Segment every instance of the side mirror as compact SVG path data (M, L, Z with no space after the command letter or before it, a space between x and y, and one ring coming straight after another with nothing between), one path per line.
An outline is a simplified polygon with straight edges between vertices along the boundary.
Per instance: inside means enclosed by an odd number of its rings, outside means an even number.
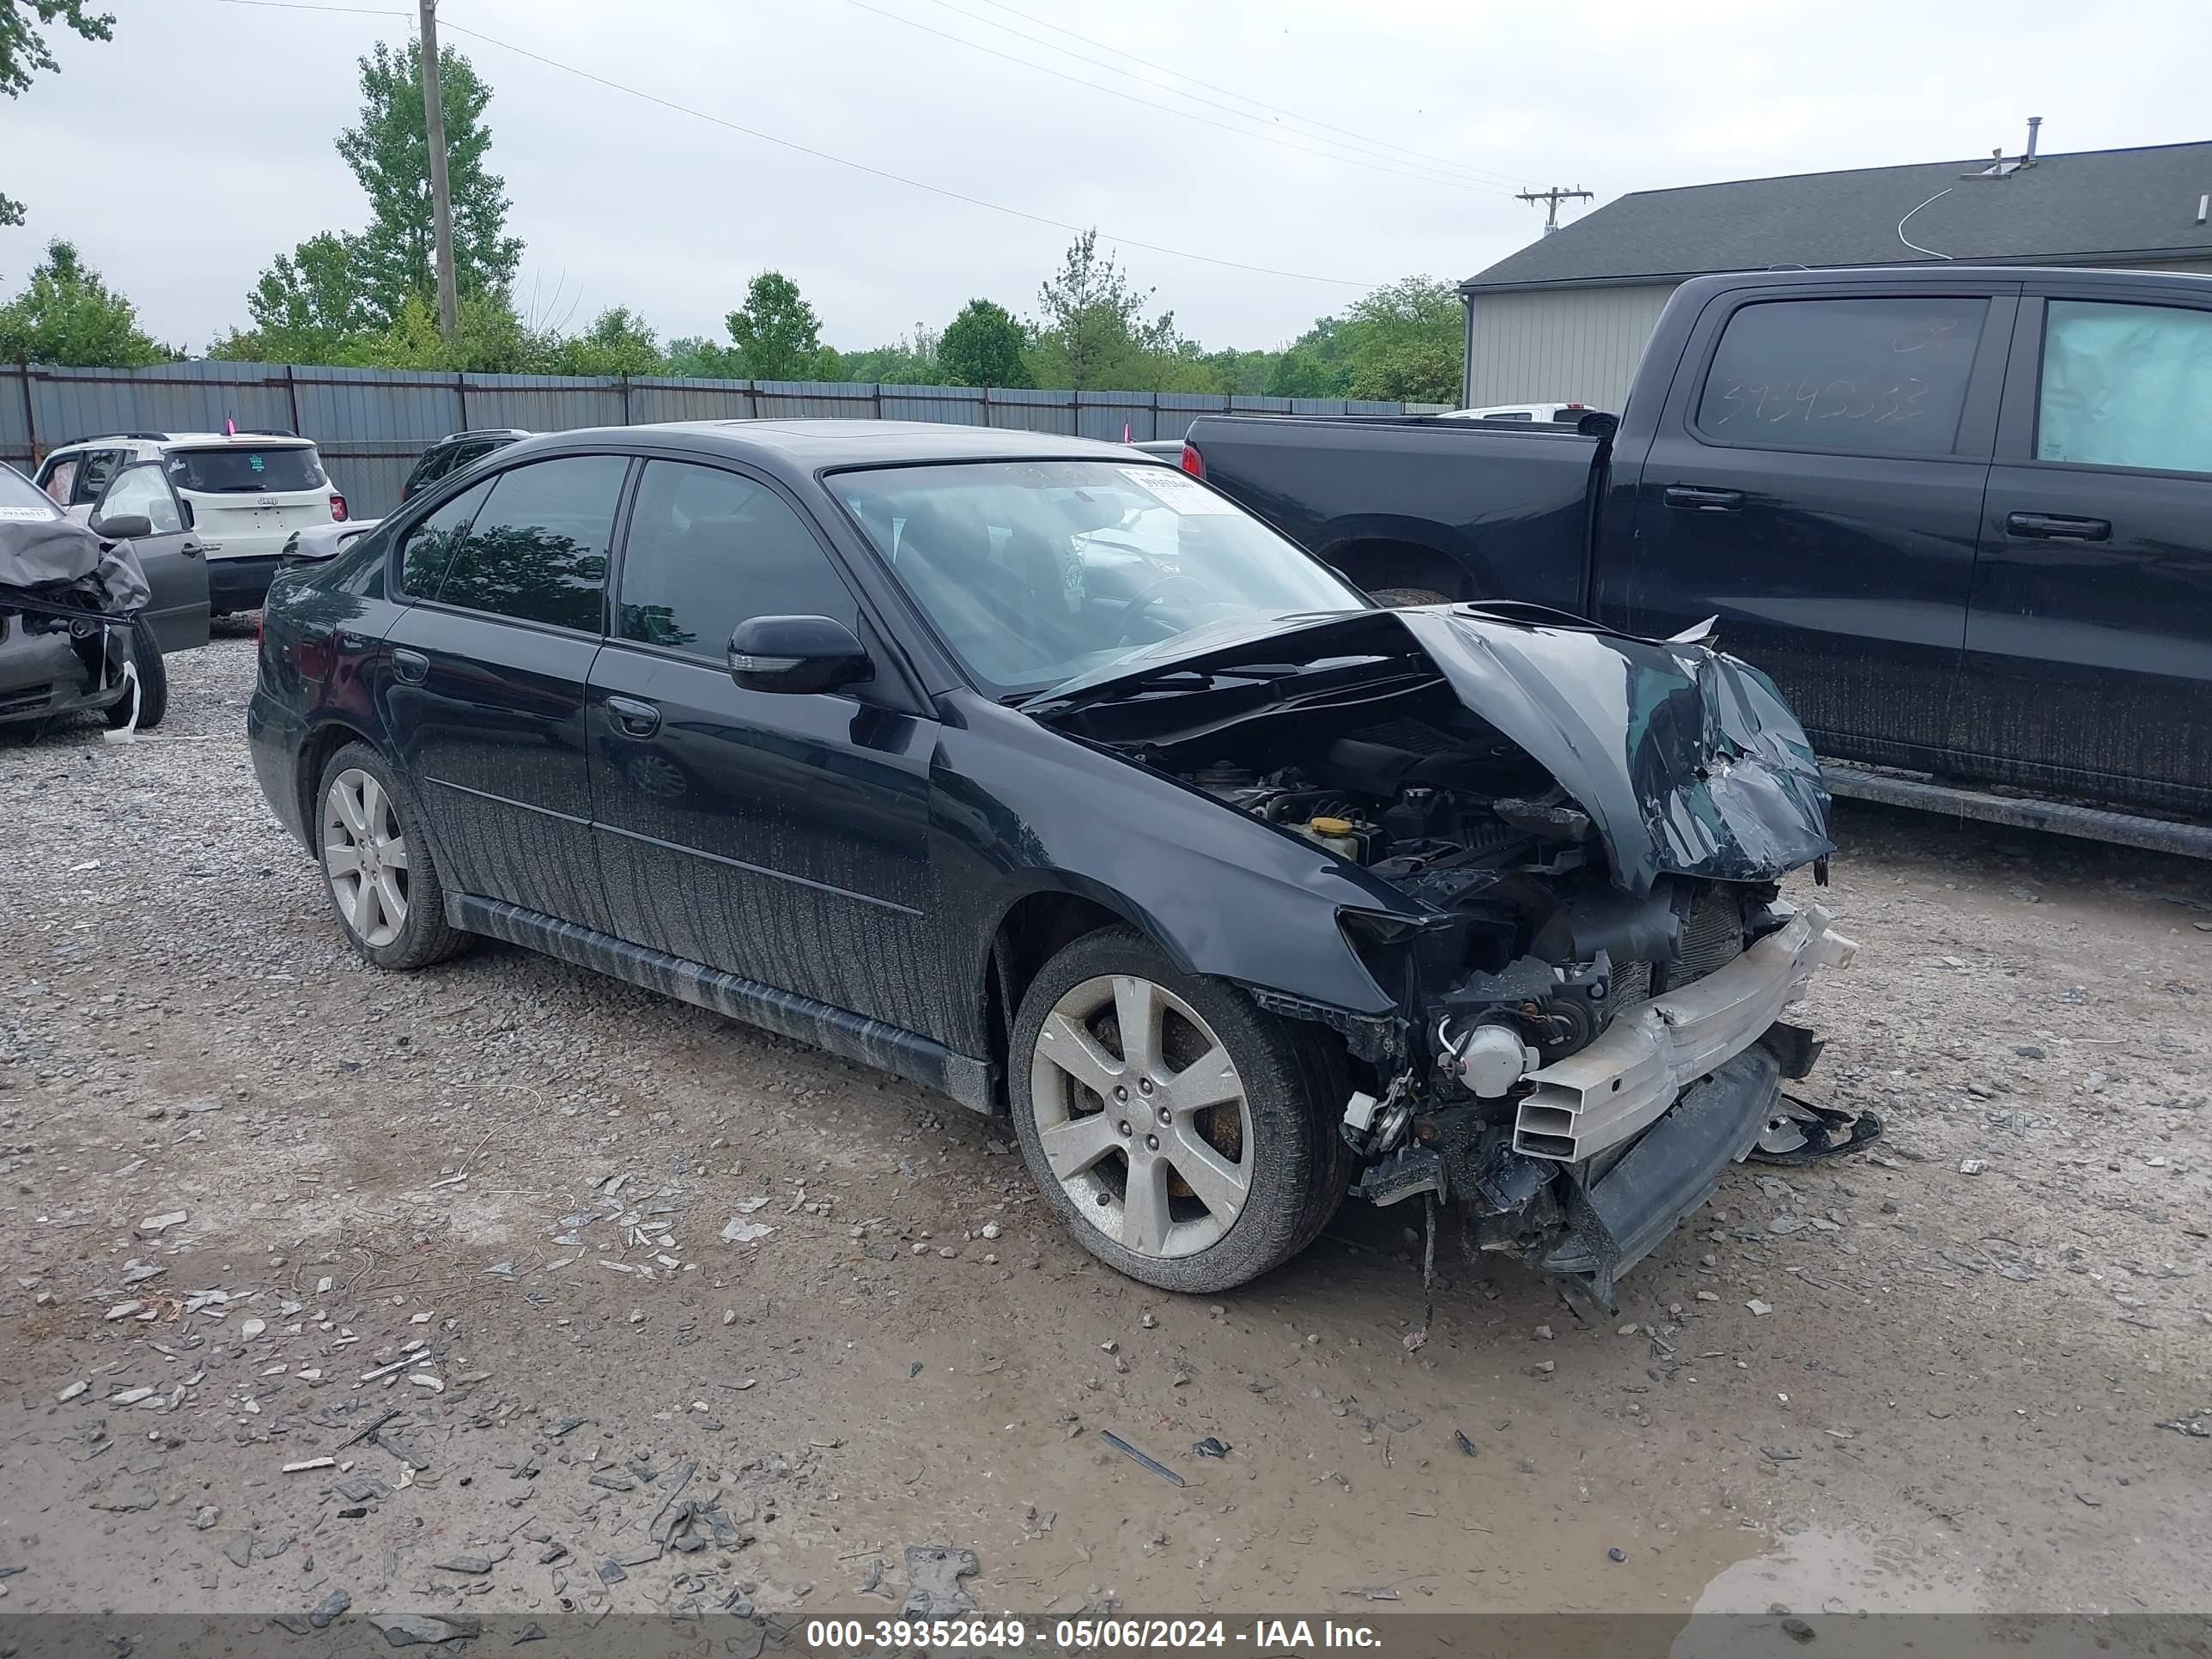
M149 538L154 532L150 520L143 514L128 514L102 519L91 526L95 534L106 539L118 541Z
M821 616L763 616L748 619L735 629L728 643L728 664L732 678L740 687L758 691L807 694L834 690L872 678L872 667L866 650L851 629L841 623Z

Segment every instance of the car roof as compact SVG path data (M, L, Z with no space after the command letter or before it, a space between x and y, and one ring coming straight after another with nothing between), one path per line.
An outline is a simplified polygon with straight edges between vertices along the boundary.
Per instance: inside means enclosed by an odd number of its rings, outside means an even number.
M314 447L314 441L292 434L240 431L232 434L209 432L153 432L135 431L89 434L72 439L47 453L118 443L149 443L164 447L242 447L263 449L286 447Z
M673 422L576 429L522 440L501 457L504 465L529 454L579 448L717 453L792 477L840 468L963 461L1077 459L1145 464L1127 446L1060 434L956 424L861 419L770 419Z

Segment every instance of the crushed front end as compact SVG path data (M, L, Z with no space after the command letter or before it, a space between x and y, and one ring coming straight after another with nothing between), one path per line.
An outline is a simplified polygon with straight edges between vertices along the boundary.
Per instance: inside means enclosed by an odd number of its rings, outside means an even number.
M1095 692L1049 713L1061 722L1360 868L1393 902L1339 912L1343 938L1397 1006L1395 1016L1351 1015L1254 986L1263 1007L1332 1025L1364 1073L1341 1126L1361 1164L1354 1190L1376 1203L1449 1206L1471 1250L1499 1252L1575 1281L1609 1306L1615 1279L1710 1198L1722 1173L1771 1132L1784 1079L1806 1075L1821 1043L1784 1016L1820 968L1847 965L1854 950L1822 906L1785 902L1780 879L1807 866L1826 882L1827 798L1805 735L1763 674L1699 644L1642 640L1525 608L1455 606L1304 622L1280 635Z

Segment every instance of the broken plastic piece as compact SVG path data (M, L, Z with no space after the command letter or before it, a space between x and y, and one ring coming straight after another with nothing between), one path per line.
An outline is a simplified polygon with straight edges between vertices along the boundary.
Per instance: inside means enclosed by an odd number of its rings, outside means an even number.
M1786 1166L1799 1166L1863 1150L1879 1138L1884 1130L1881 1119L1871 1112L1853 1115L1818 1106L1795 1096L1784 1094L1747 1156L1749 1159Z

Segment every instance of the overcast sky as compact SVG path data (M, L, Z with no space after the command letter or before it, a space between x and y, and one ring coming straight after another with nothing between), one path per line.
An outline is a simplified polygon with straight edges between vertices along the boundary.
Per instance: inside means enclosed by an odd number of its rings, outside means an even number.
M1540 212L1512 198L1522 185L1586 185L1602 201L1641 187L2017 151L2027 114L2042 113L2046 152L2212 137L2201 85L2212 28L2201 0L1836 5L1307 0L443 0L441 27L495 89L487 119L526 251L518 299L538 320L580 327L603 306L631 304L666 337L714 333L753 273L774 266L796 278L839 348L879 345L981 295L1026 315L1070 237L1059 225L1097 224L1134 276L1207 346L1278 345L1371 284L1412 272L1466 276L1534 237ZM194 349L245 319L243 295L269 258L319 230L358 228L366 204L331 143L357 112L357 57L411 27L406 0L331 0L407 12L366 16L197 0L102 0L118 18L112 44L48 30L63 69L0 107L0 187L28 204L28 225L0 232L0 296L16 289L47 239L66 236L135 301L150 333ZM463 33L464 28L807 148L1056 222L1040 224L798 152L592 82ZM1240 270L1135 246L1141 242L1285 274Z

